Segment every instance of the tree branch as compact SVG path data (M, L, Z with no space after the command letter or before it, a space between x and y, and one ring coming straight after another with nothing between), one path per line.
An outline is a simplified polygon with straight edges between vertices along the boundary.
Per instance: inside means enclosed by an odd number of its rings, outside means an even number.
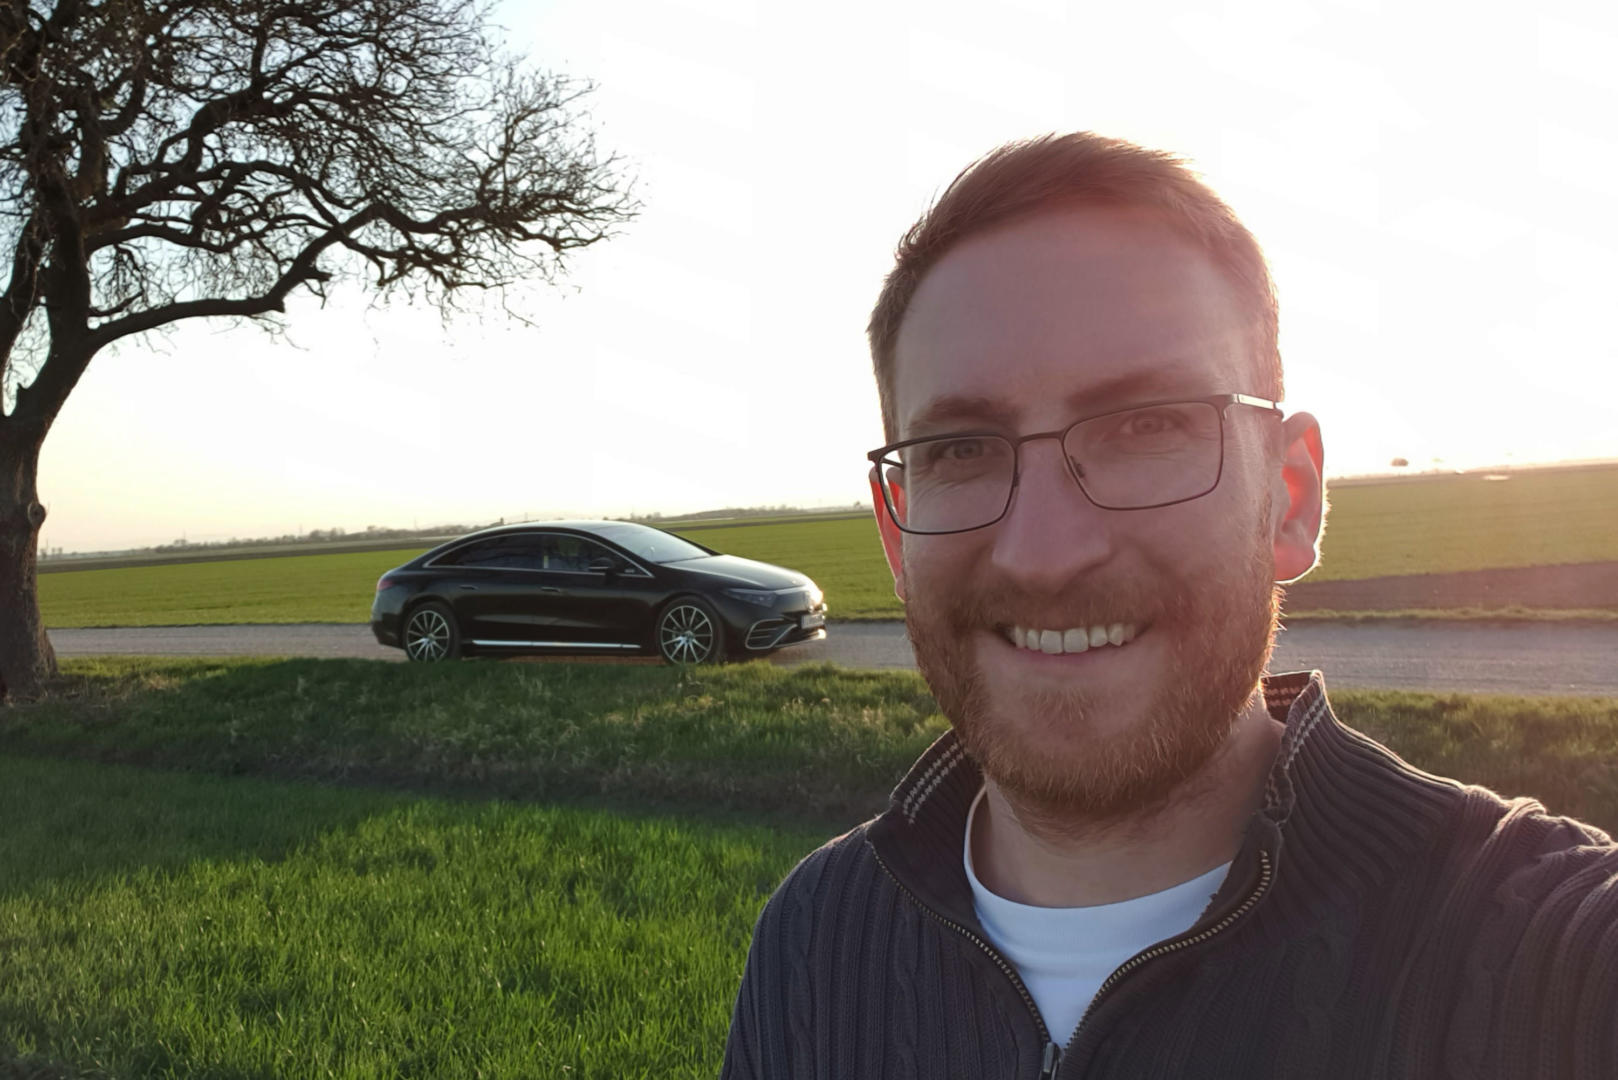
M331 275L319 268L318 260L326 250L341 242L347 232L364 227L374 216L375 211L368 209L308 244L292 261L271 287L260 295L239 299L211 298L175 302L103 323L87 336L92 353L120 338L191 318L218 316L254 317L284 310L285 298L300 285L329 281Z

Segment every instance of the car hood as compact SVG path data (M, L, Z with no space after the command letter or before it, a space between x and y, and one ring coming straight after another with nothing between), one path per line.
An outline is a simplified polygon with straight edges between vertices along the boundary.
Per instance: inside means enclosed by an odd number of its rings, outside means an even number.
M806 575L777 566L735 556L721 554L665 564L671 568L738 585L772 589L780 589L801 585L806 586L811 583Z

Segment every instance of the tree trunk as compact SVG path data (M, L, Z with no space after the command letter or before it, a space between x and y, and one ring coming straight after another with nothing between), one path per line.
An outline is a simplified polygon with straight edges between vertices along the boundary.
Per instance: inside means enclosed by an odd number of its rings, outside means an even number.
M37 497L37 471L45 424L18 422L15 414L0 423L0 700L27 701L42 696L48 679L57 673L55 653L44 631L38 605L37 584L37 545L46 512Z

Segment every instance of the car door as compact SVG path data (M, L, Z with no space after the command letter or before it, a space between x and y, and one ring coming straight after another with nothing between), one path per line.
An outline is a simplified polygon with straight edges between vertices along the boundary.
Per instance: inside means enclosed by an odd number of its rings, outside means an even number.
M546 578L560 590L553 605L555 631L580 647L624 648L643 644L646 619L644 594L650 582L649 574L630 560L593 539L571 533L549 533L543 544Z
M542 559L536 534L516 533L484 539L451 554L442 588L454 609L464 639L471 643L514 644L550 638L549 626L556 617L551 605L561 590L547 590L536 569Z
M486 634L483 624L484 604L491 594L488 588L493 578L491 570L480 564L491 556L499 541L485 539L461 545L435 558L427 567L434 573L433 589L450 607L464 642Z

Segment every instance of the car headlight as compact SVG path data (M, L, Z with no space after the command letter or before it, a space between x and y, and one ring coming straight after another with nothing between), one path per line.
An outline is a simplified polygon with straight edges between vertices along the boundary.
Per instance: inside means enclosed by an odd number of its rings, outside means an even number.
M767 608L772 608L776 605L777 595L774 591L768 590L741 588L729 588L722 590L725 596Z

